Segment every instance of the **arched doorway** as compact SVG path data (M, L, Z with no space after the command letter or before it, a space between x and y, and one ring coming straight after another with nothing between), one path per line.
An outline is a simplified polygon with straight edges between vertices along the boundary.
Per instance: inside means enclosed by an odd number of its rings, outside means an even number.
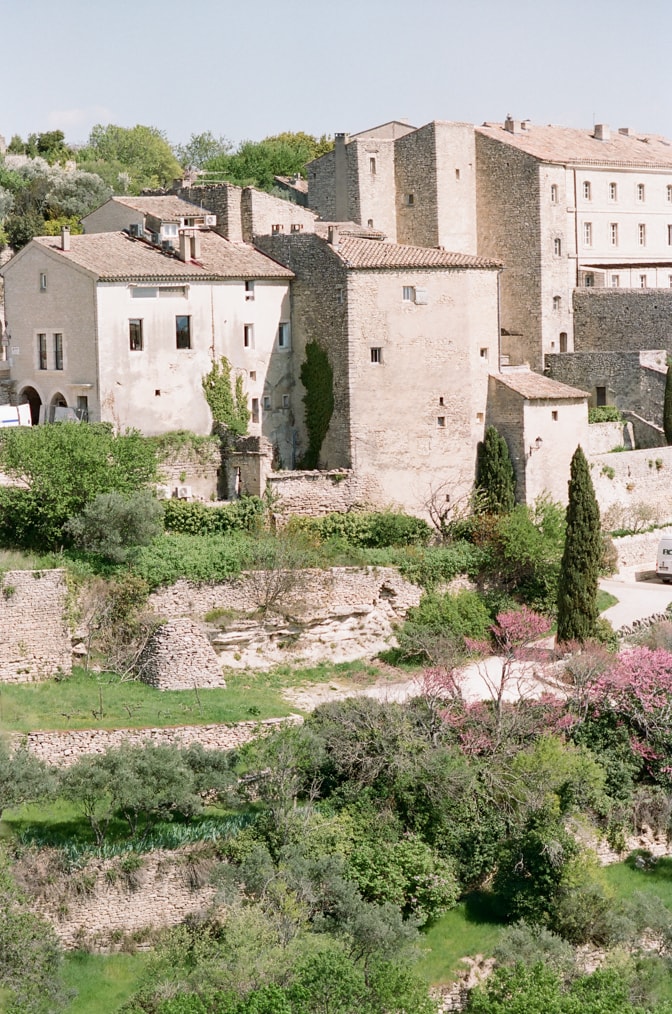
M51 399L51 407L67 407L67 402L64 396L58 391Z
M39 393L32 387L27 387L20 393L19 400L21 404L29 404L31 416L31 423L36 426L39 422L40 410L42 403Z

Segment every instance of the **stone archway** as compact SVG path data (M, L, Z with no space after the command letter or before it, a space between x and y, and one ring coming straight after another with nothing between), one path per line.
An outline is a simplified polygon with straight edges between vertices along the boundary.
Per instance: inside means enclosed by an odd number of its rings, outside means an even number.
M56 392L53 396L50 403L51 407L60 407L67 408L67 402L64 396L60 392Z
M33 425L39 424L40 410L42 403L42 399L38 392L32 387L28 386L21 391L19 397L20 404L29 404L31 416L31 421Z

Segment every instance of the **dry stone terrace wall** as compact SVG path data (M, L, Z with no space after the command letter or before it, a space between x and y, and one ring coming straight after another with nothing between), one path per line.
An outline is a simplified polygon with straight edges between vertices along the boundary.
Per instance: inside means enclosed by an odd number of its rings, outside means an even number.
M272 492L280 497L279 509L293 515L320 516L333 512L345 512L355 506L375 505L380 499L380 492L376 484L362 476L358 476L350 470L335 470L331 471L299 471L271 473L268 477L268 483Z
M271 719L259 722L243 722L230 726L220 724L196 726L183 726L168 728L120 729L109 730L99 729L59 731L38 731L12 737L15 744L24 744L31 753L47 763L59 767L67 767L75 763L83 755L102 754L123 744L136 745L173 745L186 748L193 743L198 743L206 749L229 750L239 747L280 724L302 720L297 717L288 719Z
M657 447L620 453L610 453L590 456L591 476L602 514L613 506L622 508L625 514L636 510L637 505L643 504L655 513L654 521L661 522L672 519L672 447ZM627 523L616 527L631 527Z
M18 683L45 679L59 672L70 674L72 664L71 641L66 615L67 589L64 570L47 570L43 571L8 571L1 575L0 590L0 682Z
M55 873L63 880L58 889L40 892L39 881L50 876L48 855L39 857L33 870L26 864L19 871L31 898L31 909L49 920L65 949L83 948L107 951L125 937L178 925L188 916L209 909L215 899L216 889L208 880L213 861L199 856L197 846L173 852L160 850L140 856L140 865L130 873L124 873L121 858L92 861L66 879L63 873ZM79 883L87 885L84 890L76 891Z

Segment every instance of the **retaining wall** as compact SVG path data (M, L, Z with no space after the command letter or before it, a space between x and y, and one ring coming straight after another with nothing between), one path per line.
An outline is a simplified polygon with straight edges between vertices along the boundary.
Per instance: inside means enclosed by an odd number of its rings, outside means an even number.
M13 683L34 681L48 678L59 672L67 675L71 672L72 658L71 639L67 619L67 588L64 570L55 569L42 571L6 571L0 578L0 682Z

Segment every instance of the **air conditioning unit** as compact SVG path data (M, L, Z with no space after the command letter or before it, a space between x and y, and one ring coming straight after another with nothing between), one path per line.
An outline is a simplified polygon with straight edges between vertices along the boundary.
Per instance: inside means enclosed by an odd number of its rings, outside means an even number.
M205 220L205 226L217 226L217 215L206 215Z
M172 498L172 491L170 487L166 485L157 485L156 490L157 499L162 500L168 500Z
M161 242L161 249L164 251L171 251L174 249L172 241L169 239L163 239Z
M141 237L142 231L142 226L138 223L131 223L128 230L131 236L137 238Z
M176 488L176 495L178 499L190 499L192 496L192 487L188 485L181 485Z

